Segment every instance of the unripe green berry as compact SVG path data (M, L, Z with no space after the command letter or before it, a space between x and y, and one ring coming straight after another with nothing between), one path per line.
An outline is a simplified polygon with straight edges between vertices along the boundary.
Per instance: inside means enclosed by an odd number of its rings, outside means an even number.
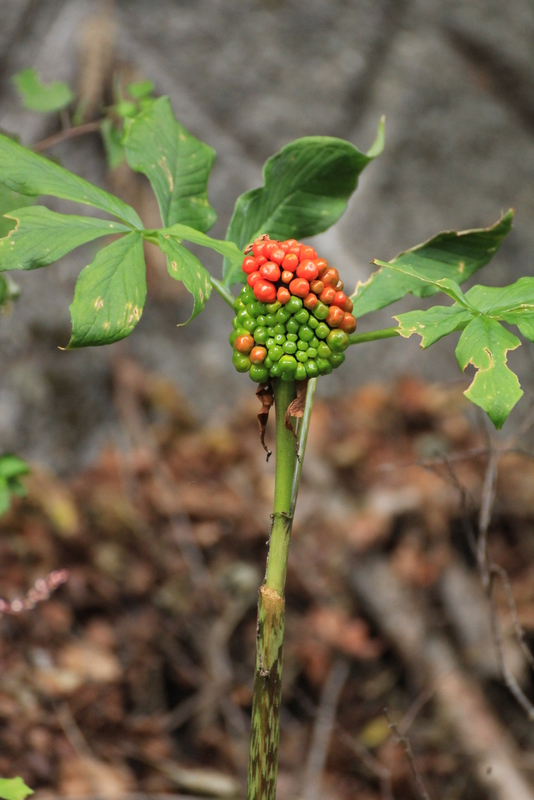
M298 340L298 335L295 333L287 333L286 335L286 339L287 341L291 341L296 343Z
M292 355L296 352L297 349L296 342L287 341L283 344L282 349L283 349L285 353Z
M310 328L315 329L319 326L319 321L312 315L310 315L307 324Z
M295 315L294 313L294 318L298 323L302 324L306 324L308 322L310 315L306 308L301 308Z
M319 320L325 320L328 315L328 306L320 301L312 312L315 318Z
M305 365L301 363L298 363L297 366L295 373L295 379L298 380L305 380L307 376Z
M292 314L297 313L302 307L303 303L302 299L298 297L293 295L289 300L285 306L286 309Z
M327 359L331 356L332 352L329 346L328 346L324 341L319 344L318 351L318 355L320 358Z
M284 351L281 347L277 345L273 345L268 351L268 356L273 362L277 362L282 356Z
M306 351L298 350L295 355L297 361L304 363L308 360L308 351Z
M308 325L304 325L299 328L298 333L299 337L302 341L306 341L308 342L312 339L314 335L312 330Z
M238 372L243 373L248 372L251 365L250 359L246 356L242 354L237 351L234 351L232 357L232 362L234 366Z
M327 338L327 343L330 348L334 353L338 353L342 352L347 349L350 343L348 336L344 331L337 329L333 329L329 334Z
M310 358L305 365L306 373L308 377L317 377L319 374L319 372L316 361Z
M328 359L334 369L340 366L344 362L346 358L345 353L333 353Z
M286 326L286 330L290 333L297 333L300 327L300 325L294 316L287 321Z
M252 364L250 367L249 374L252 380L259 383L267 381L269 376L269 371L264 365Z
M329 326L325 322L321 322L317 327L315 331L316 336L320 339L326 339L326 338L330 332Z

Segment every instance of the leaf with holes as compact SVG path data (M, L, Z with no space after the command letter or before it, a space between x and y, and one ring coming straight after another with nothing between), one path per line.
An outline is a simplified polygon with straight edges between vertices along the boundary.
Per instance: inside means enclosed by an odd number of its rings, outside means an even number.
M140 320L146 297L146 281L142 234L135 232L131 232L100 250L91 264L84 268L80 274L76 283L74 299L70 307L72 326L72 335L66 349L72 349L86 346L110 344L128 336Z
M435 281L446 278L461 284L490 261L511 229L514 211L510 211L489 228L475 229L461 232L451 231L442 232L426 242L400 254L390 262L373 261L382 268L373 273L366 282L358 284L351 298L354 305L353 312L356 317L361 317L368 313L382 308L401 299L409 293L422 297L432 296L441 288L436 286ZM401 269L405 266L412 268L418 273L418 278Z
M226 238L235 243L241 251L258 236L265 233L276 239L309 237L324 231L333 225L345 211L350 197L357 187L359 177L365 167L382 152L384 140L384 124L381 120L374 144L365 155L349 142L332 137L320 136L304 137L289 144L264 164L264 187L246 192L238 198ZM245 281L243 273L226 261L223 272L226 286Z
M407 338L414 334L421 335L421 348L426 349L443 337L457 330L470 321L471 317L468 311L458 304L451 306L436 306L427 310L419 310L399 315L395 317L399 323L397 331L402 337Z
M43 206L35 206L11 211L6 216L15 221L16 225L5 238L0 239L0 271L13 270L30 270L51 264L79 246L100 237L130 231L128 227L118 222L88 217L56 213Z
M159 247L167 256L167 265L169 274L176 280L182 281L187 289L193 296L194 303L192 314L186 322L189 322L201 312L210 296L212 288L210 276L197 257L169 235L159 232L158 237Z
M169 99L161 97L132 119L125 122L124 143L127 162L132 169L147 175L158 201L163 224L167 227L179 222L201 231L207 231L215 222L216 214L208 202L207 185L215 154L213 149L190 134L175 118Z
M486 411L496 428L500 429L513 408L523 394L518 378L507 366L507 352L520 346L521 342L516 336L504 328L497 320L486 317L474 317L465 328L460 338L456 351L457 361L463 372L470 363L476 368L477 372L473 381L465 394L468 399Z

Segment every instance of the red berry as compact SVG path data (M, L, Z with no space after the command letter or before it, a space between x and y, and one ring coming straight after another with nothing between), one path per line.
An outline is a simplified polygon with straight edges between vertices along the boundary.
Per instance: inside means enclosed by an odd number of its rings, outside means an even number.
M262 278L275 282L280 279L280 275L281 275L279 266L275 262L269 261L259 267L259 273Z
M319 300L325 304L328 305L332 304L336 293L334 287L326 285L322 291L319 296Z
M337 269L330 267L321 274L321 279L325 285L325 286L330 285L334 288L339 280L339 274Z
M287 270L293 272L295 271L298 265L298 256L293 253L287 253L284 258L282 262L281 266L283 270Z
M276 263L277 265L281 265L287 253L278 245L277 248L273 250L270 254L270 258L272 262Z
M257 270L259 265L258 264L257 259L251 256L246 256L243 261L242 266L243 271L248 275Z
M252 335L243 334L235 338L233 345L234 349L243 354L247 354L251 352L251 351L254 346L254 339Z
M329 268L328 262L325 259L319 258L315 260L319 271L319 276L320 278L322 272Z
M258 271L250 273L247 277L247 284L252 287L254 287L255 283L261 278L259 271Z
M258 301L266 303L271 303L275 301L277 291L273 283L260 278L254 285L254 294Z
M300 261L311 259L317 259L317 254L314 248L310 246L302 245L300 252Z
M287 240L285 241L279 242L279 247L286 253L288 252L290 245L288 241Z
M280 286L277 292L277 300L284 305L288 302L291 296L290 291L284 286Z
M352 312L353 308L353 303L351 299L347 298L345 305L342 309L346 312Z
M288 253L294 254L299 258L301 247L300 243L299 245L297 242L294 246L293 244L289 249Z
M258 241L253 243L252 249L254 256L258 257L264 255L264 250L268 242L264 240Z
M341 309L345 310L345 306L348 299L346 295L343 291L337 291L335 294L333 301L332 300L333 305L339 306Z
M289 289L292 294L305 299L309 292L309 283L306 279L302 278L295 278L289 285Z
M315 261L308 259L304 260L301 260L299 265L296 271L297 276L301 278L305 278L306 280L311 281L316 279L318 275L318 269Z
M294 277L293 272L292 272L288 270L284 270L281 276L282 282L288 284L292 281Z
M270 259L272 252L274 252L277 248L278 250L278 242L269 240L267 242L265 247L263 253L266 256Z
M265 347L260 346L256 346L251 349L250 354L250 359L251 363L255 364L259 364L263 362L267 355L267 351Z
M346 333L349 334L353 333L356 329L357 325L355 317L350 313L345 312L343 320L339 327L342 330Z
M331 305L328 311L328 314L325 321L329 327L334 328L340 327L344 320L344 312L339 306L335 305Z
M304 298L303 303L304 307L309 310L313 310L317 306L319 302L318 298L315 294L311 293Z

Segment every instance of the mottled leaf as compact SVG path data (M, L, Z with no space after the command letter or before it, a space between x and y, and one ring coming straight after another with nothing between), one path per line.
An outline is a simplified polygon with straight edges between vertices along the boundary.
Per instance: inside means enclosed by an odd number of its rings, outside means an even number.
M14 191L31 196L48 195L95 207L112 215L134 228L142 229L142 224L135 210L116 197L77 176L55 163L27 149L6 136L0 134L0 175L2 182Z
M246 192L238 198L226 238L234 242L241 251L261 234L269 234L272 239L298 238L308 237L327 230L339 219L346 209L349 198L356 189L361 172L383 150L384 126L381 120L375 142L366 155L348 142L334 137L314 136L299 139L282 148L280 152L268 159L264 166L264 187ZM243 272L225 262L223 275L227 286L244 281Z
M201 231L207 231L215 222L216 214L209 204L207 194L207 184L216 151L189 133L176 119L168 98L161 97L132 119L126 121L124 141L127 161L131 168L147 176L157 198L163 223L167 227L179 222Z
M395 317L399 323L398 330L399 334L405 338L409 338L413 334L421 335L421 348L426 349L443 337L456 330L471 319L469 312L459 305L450 306L436 306L426 310L419 310L401 314Z
M131 229L117 222L87 217L61 214L54 212L43 206L33 206L12 211L6 216L16 221L16 227L10 231L8 235L0 240L0 271L11 270L30 270L51 264L79 246L100 237L123 232L127 232Z
M186 248L168 234L160 233L158 237L160 249L167 255L167 265L169 274L175 279L183 282L188 291L193 295L194 304L192 313L187 322L189 322L201 312L210 296L212 288L210 276L199 260Z
M366 282L358 284L352 298L354 305L353 313L358 317L379 309L401 299L409 293L422 297L433 295L439 290L435 283L439 279L447 278L461 284L491 260L506 235L510 232L513 219L513 212L511 210L490 228L476 229L461 232L449 231L443 232L424 243L400 254L387 264L391 267L410 266L420 275L428 278L427 282L399 271L388 269L384 266L373 274ZM386 264L375 260L377 264Z
M11 79L20 94L24 106L31 110L46 113L61 110L70 104L75 97L67 83L56 81L46 84L42 82L35 68L29 68L14 75Z
M19 209L33 204L36 198L23 195L10 189L4 184L0 182L0 237L6 236L11 229L15 227L15 221L4 216L9 212L15 209Z
M507 352L520 346L520 340L501 325L497 320L479 316L473 318L463 331L456 349L456 356L460 367L463 372L470 363L478 370L475 377L465 394L468 399L482 408L489 416L496 428L500 429L513 408L523 394L517 377L507 366Z
M91 264L84 268L80 274L76 283L74 299L70 309L73 330L67 349L72 349L92 345L110 344L129 335L135 327L141 317L146 297L146 286L145 267L142 235L135 232L131 232L100 250Z

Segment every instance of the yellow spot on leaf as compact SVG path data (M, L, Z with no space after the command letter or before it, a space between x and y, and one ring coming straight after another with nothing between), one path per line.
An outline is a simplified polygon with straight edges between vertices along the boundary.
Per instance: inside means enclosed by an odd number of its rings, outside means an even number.
M99 297L95 300L94 306L97 311L101 309L103 307L104 303L104 302L103 298Z

